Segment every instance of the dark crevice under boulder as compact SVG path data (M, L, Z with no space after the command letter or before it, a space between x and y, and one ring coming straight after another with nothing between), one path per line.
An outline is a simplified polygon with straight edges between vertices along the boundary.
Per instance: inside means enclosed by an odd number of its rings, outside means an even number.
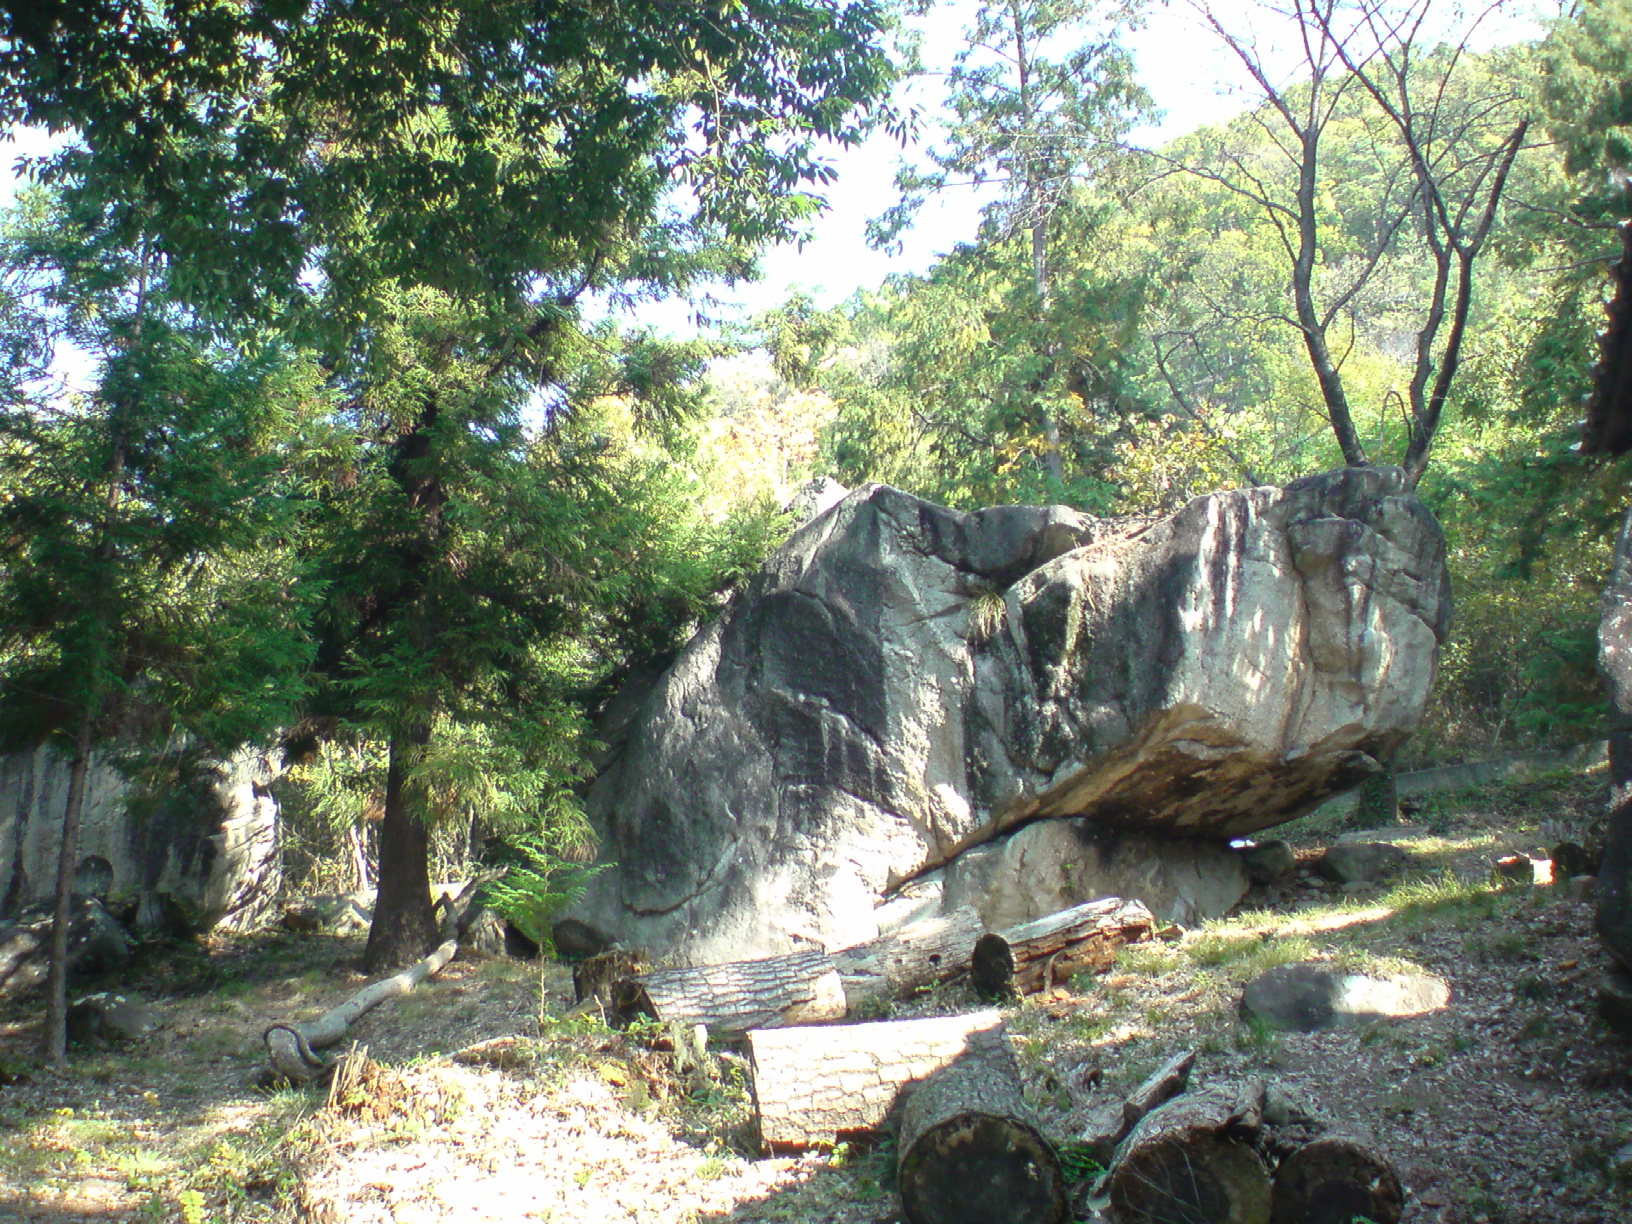
M1439 529L1394 469L1370 468L1200 498L1161 520L1095 520L1065 507L1004 507L962 514L877 484L857 490L799 529L647 692L623 696L627 736L589 795L607 863L571 916L598 934L687 959L717 959L860 941L927 910L972 901L995 927L1113 892L1144 899L1163 916L1188 921L1228 907L1247 885L1229 840L1290 820L1377 771L1421 720L1448 614L1448 581Z

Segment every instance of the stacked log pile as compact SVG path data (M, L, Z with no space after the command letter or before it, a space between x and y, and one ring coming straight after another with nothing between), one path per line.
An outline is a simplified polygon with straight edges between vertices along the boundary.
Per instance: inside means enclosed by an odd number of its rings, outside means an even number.
M576 978L580 999L624 1023L643 1016L677 1033L707 1029L714 1038L746 1041L760 1143L768 1153L897 1134L903 1215L911 1224L1061 1224L1072 1215L1067 1183L1057 1154L1028 1109L1000 1011L906 1020L855 1022L882 1003L965 976L984 994L1001 997L1048 994L1078 972L1109 968L1119 946L1155 936L1157 923L1143 904L1109 897L999 932L985 932L972 908L921 921L867 944L831 953L813 949L751 961L649 970L642 955L617 950L582 965ZM1392 1167L1363 1139L1319 1117L1284 1091L1258 1083L1187 1093L1193 1053L1171 1059L1125 1100L1102 1112L1079 1142L1109 1167L1097 1190L1102 1207L1113 1224L1153 1224L1197 1220L1218 1224L1347 1224L1355 1217L1395 1224L1404 1204Z
M1325 1118L1283 1087L1256 1082L1178 1095L1145 1114L1119 1143L1102 1187L1106 1210L1114 1224L1165 1224L1179 1220L1204 1220L1212 1224L1347 1224L1362 1218L1377 1224L1397 1224L1404 1207L1403 1189L1389 1161L1364 1137Z

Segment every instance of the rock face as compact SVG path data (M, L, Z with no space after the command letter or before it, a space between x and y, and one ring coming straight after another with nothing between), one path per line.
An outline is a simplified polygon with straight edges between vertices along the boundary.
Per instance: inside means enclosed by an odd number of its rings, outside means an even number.
M99 900L92 897L77 897L70 912L68 955L71 979L77 983L116 972L129 962L133 951L130 936ZM0 919L0 998L21 994L42 985L48 977L52 916L48 907L38 907L14 919Z
M109 764L95 761L89 771L80 839L81 873L93 863L98 895L138 902L137 925L155 925L162 920L165 899L187 912L191 925L201 929L247 929L267 919L281 880L277 847L278 807L268 788L278 772L273 757L245 750L224 762L203 762L190 767L157 802L130 805L131 785ZM51 898L69 775L68 762L45 747L31 753L0 758L0 917Z
M645 695L588 801L609 862L573 915L602 933L694 960L773 953L810 940L836 947L873 936L883 914L904 922L914 888L924 905L975 903L1005 922L1108 894L1105 868L1165 881L1171 897L1148 900L1166 918L1229 905L1246 885L1238 860L1212 844L1291 819L1374 772L1421 719L1448 613L1448 583L1439 528L1393 469L1351 469L1293 484L1203 497L1163 520L1093 520L1065 507L1003 507L961 514L880 485L860 488L799 529ZM965 853L991 842L986 867Z

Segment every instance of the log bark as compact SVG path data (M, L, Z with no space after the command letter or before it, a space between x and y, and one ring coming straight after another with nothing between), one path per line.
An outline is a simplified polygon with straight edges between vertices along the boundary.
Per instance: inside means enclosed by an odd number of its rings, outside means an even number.
M841 1019L847 1014L842 980L831 959L824 952L806 951L769 958L649 972L625 979L614 986L617 1019L625 1023L642 1016L665 1023L705 1024L715 1037L735 1037L752 1029L816 1023Z
M757 1125L762 1147L768 1152L795 1150L825 1143L872 1137L884 1130L904 1085L927 1077L972 1050L1007 1056L1008 1044L1000 1011L989 1010L966 1015L816 1028L780 1028L747 1033Z
M1064 1176L1055 1152L1039 1131L1023 1101L1012 1058L967 1053L913 1088L905 1101L899 1145L899 1188L908 1224L1061 1224L1068 1216Z
M1116 951L1125 944L1150 938L1157 926L1153 913L1140 901L1106 897L1005 930L997 935L1007 944L1013 963L1012 989L1024 995L1049 990L1082 970L1107 968L1114 962ZM982 944L992 967L1002 963L988 940ZM983 980L993 983L985 988L995 994L994 969L987 968Z
M1115 1224L1177 1224L1181 1221L1206 1221L1210 1224L1271 1224L1272 1194L1270 1175L1255 1145L1262 1118L1262 1088L1246 1096L1224 1088L1181 1096L1147 1113L1117 1150L1109 1174L1110 1215Z
M398 973L372 983L343 1003L314 1020L298 1024L274 1024L262 1033L274 1071L294 1082L304 1082L319 1078L333 1069L315 1051L343 1041L351 1025L381 1003L407 993L442 969L458 951L458 941L449 939L420 961Z
M847 1004L852 1013L860 1006L909 995L918 990L956 978L968 971L975 945L984 933L984 924L975 908L966 905L949 913L916 921L874 941L835 953L833 959L841 975Z
M1274 1176L1272 1224L1348 1224L1360 1218L1376 1224L1398 1224L1404 1209L1403 1189L1390 1163L1366 1142L1353 1135L1330 1133L1303 1145L1283 1159Z

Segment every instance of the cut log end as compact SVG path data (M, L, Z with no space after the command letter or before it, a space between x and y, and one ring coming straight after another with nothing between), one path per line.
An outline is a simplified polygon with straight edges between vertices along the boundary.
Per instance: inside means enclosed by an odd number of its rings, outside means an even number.
M1324 1135L1294 1151L1281 1162L1274 1181L1272 1224L1348 1224L1359 1218L1378 1224L1397 1224L1405 1207L1402 1187L1390 1164L1363 1142L1347 1135Z
M1011 1118L972 1113L951 1117L920 1137L900 1169L900 1188L906 1217L916 1224L1054 1224L1065 1219L1063 1178L1053 1150L1027 1123Z
M1113 1171L1110 1192L1115 1224L1194 1224L1197 1220L1212 1224L1269 1224L1271 1217L1271 1181L1262 1160L1250 1147L1223 1134L1191 1135L1147 1143L1120 1159Z
M1009 1059L966 1057L929 1077L912 1091L903 1110L900 1145L899 1185L905 1217L912 1224L1061 1224L1069 1214L1064 1178L1056 1153L1030 1121Z

